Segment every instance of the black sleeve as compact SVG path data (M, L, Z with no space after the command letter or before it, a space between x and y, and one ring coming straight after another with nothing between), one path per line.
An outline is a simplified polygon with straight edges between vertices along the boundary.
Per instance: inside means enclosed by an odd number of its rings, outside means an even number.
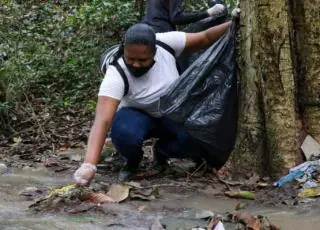
M169 0L169 7L170 19L171 23L175 24L176 25L183 25L195 22L203 19L209 17L208 13L206 11L204 12L185 13L181 5L181 0Z

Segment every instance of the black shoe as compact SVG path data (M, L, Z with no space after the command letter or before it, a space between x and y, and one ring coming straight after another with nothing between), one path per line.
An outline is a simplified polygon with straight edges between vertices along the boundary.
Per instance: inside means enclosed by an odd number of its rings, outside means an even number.
M163 172L167 169L169 165L168 164L168 158L165 156L158 153L155 153L154 158L154 164L153 166L154 170L158 171L159 172Z
M158 173L166 171L166 170L169 166L168 162L167 161L163 162L158 162L156 161L153 168L154 168L154 170L158 172Z
M135 173L122 169L121 169L118 175L118 182L120 183L128 181L132 178L134 177Z
M131 179L135 176L137 171L137 167L130 167L130 168L127 166L123 167L119 172L118 177L118 182L120 183L125 182Z

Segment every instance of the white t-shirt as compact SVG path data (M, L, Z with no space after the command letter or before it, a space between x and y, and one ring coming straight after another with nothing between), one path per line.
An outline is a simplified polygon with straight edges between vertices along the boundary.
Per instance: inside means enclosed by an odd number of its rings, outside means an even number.
M144 75L138 78L131 75L121 57L118 61L119 64L124 71L128 79L129 87L128 94L124 97L124 83L121 76L114 66L110 65L107 70L104 78L101 84L98 96L107 96L121 101L121 106L133 107L143 111L155 117L160 117L161 115L159 111L159 100L161 96L165 95L170 86L178 79L179 75L176 65L176 61L172 54L160 46L157 46L157 50L154 58L155 62L152 68ZM165 43L171 47L175 52L176 56L179 56L184 50L186 43L186 34L183 32L169 32L165 33L156 33L156 39Z

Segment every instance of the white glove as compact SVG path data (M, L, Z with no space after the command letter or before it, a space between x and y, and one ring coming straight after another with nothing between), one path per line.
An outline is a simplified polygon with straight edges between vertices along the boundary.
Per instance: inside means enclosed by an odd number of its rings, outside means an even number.
M238 8L233 9L231 13L231 16L234 18L239 18L240 16L240 12L241 12L240 8L236 7Z
M90 183L90 182L93 178L97 170L96 166L90 163L83 163L80 168L78 168L76 172L74 174L74 179L76 183L77 184L82 185L86 185Z
M219 16L223 14L225 10L225 6L221 4L217 4L207 10L207 13L210 15L208 16L214 17Z

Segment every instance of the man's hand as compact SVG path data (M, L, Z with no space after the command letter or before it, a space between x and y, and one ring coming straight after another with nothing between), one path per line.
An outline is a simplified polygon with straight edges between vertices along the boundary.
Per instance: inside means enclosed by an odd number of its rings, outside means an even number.
M74 179L76 183L76 184L81 185L88 185L94 177L95 173L97 170L96 166L90 163L83 163L79 169L74 173Z
M225 6L221 4L217 4L207 10L207 14L208 13L210 17L217 17L223 15L225 10Z

